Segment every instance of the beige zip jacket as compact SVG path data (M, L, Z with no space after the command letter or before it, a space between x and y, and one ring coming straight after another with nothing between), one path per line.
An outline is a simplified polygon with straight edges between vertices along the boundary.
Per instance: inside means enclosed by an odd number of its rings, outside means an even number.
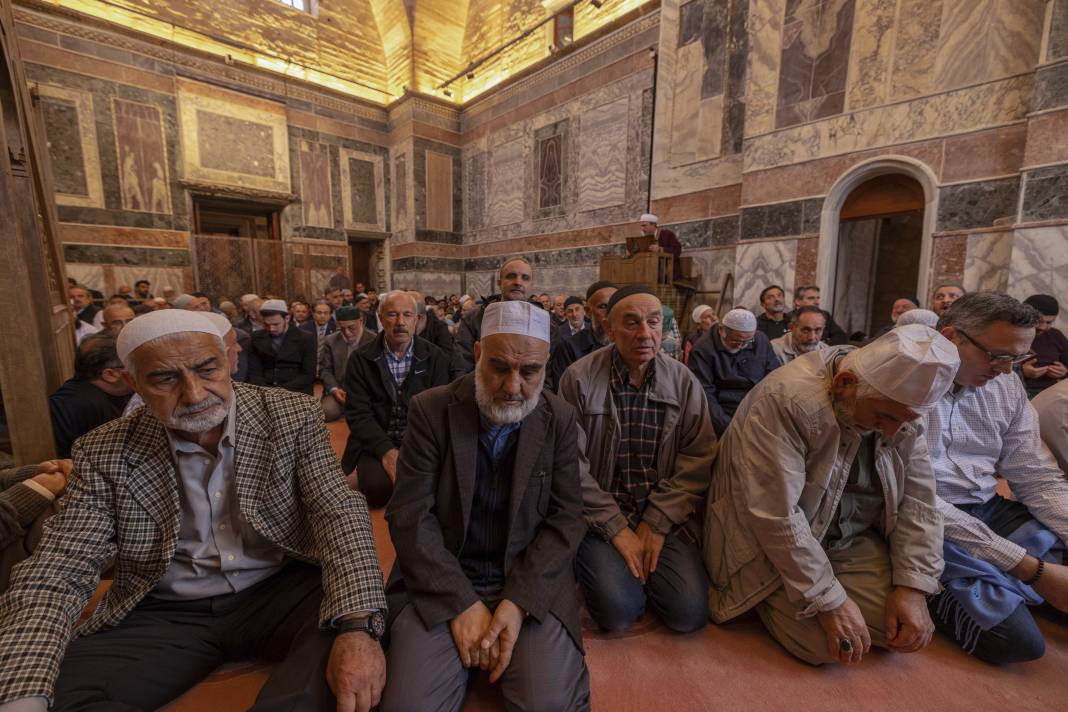
M837 509L862 437L858 432L839 423L831 400L831 385L839 358L853 347L834 347L806 354L772 373L754 388L743 401L723 439L710 488L703 541L706 564L711 581L710 610L713 620L720 623L743 613L783 585L804 617L835 608L846 602L847 594L837 579L821 545ZM885 497L882 532L888 542L894 586L908 586L932 595L940 590L943 538L942 519L935 507L935 483L925 438L918 423L904 424L890 443L881 438L876 448L875 464Z
M655 377L651 399L665 404L665 413L658 453L657 469L661 479L649 497L643 519L653 530L666 535L675 528L687 525L695 513L702 511L717 447L717 441L700 383L682 363L659 352L655 362ZM610 492L616 475L615 467L620 438L620 424L611 393L610 380L613 345L596 350L573 364L564 372L558 394L577 409L579 427L579 452L584 508L588 526L606 539L610 539L628 524ZM695 535L700 538L700 519L693 527Z

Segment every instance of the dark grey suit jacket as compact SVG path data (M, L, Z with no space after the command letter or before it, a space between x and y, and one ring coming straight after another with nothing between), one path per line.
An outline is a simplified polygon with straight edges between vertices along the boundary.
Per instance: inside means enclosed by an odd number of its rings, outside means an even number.
M400 449L395 490L385 513L398 557L385 590L393 617L411 602L427 628L449 621L480 599L458 562L469 525L476 475L480 414L475 400L474 373L446 385L427 390L412 399L404 445ZM583 518L578 463L575 409L554 394L542 392L538 407L521 423L511 486L505 566L506 580L501 597L514 601L539 622L554 614L581 649L581 628L575 593L573 557L587 529Z
M337 331L325 337L319 346L318 360L319 372L319 377L323 385L323 394L327 395L335 388L343 388L349 352L348 344L343 340L341 332ZM366 327L362 332L356 350L360 349L374 342L376 335Z

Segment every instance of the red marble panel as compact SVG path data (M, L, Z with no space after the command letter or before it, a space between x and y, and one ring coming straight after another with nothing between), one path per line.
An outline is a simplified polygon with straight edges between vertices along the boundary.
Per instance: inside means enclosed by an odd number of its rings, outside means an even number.
M854 13L854 0L800 0L788 3L783 31L776 119L776 127L779 128L835 115L843 111Z

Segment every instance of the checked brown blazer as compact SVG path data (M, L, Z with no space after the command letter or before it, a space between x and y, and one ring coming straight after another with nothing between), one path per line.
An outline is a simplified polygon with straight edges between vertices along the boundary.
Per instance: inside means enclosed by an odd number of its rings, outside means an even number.
M102 569L114 559L115 579L92 616L75 632L82 636L119 623L157 584L175 554L179 531L179 501L176 477L165 429L145 407L128 417L112 421L77 440L72 451L75 466L63 502L63 511L49 520L35 554L16 568L11 587L0 600L0 702L30 696L51 696L61 659L79 616L97 586ZM322 566L324 595L320 615L320 626L343 613L386 608L368 511L363 496L349 490L325 428L321 408L313 398L281 389L235 384L236 412L235 470L238 501L247 520L262 535L292 557Z

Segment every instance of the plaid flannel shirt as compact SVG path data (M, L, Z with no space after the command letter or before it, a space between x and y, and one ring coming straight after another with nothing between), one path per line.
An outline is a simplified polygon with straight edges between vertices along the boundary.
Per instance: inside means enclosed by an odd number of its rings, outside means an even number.
M637 525L645 508L649 495L660 478L656 468L660 437L664 420L664 404L649 398L655 379L655 360L650 363L649 370L641 387L635 387L630 383L628 370L617 350L613 348L610 388L621 426L619 450L616 463L617 473L611 493L631 526Z

